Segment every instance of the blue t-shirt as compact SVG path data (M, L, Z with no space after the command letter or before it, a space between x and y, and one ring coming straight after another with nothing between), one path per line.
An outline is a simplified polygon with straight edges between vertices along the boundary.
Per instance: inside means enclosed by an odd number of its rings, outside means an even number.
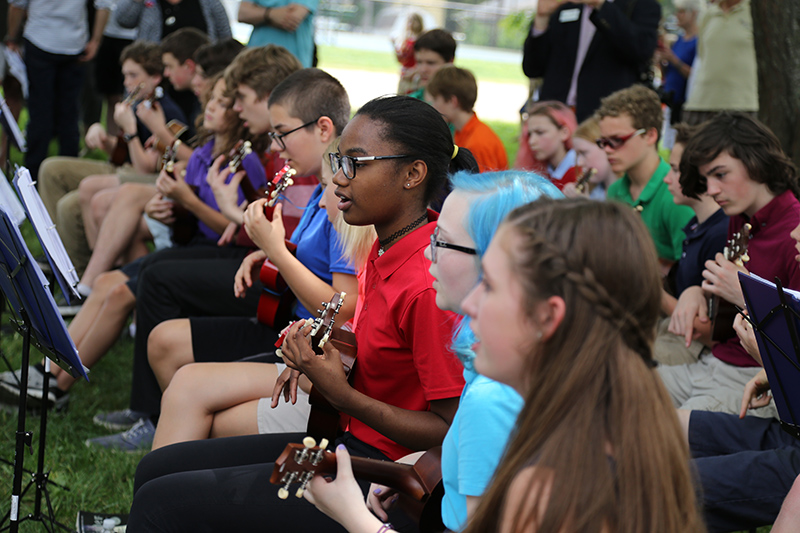
M467 517L466 496L481 496L485 491L505 450L506 445L524 401L511 387L491 380L466 368L463 374L466 382L456 414L443 442L441 469L445 493L442 503L442 516L444 524L449 530L458 531L464 527Z
M672 102L675 104L685 102L686 96L687 78L683 77L679 69L670 63L665 70L663 89L665 93L673 93ZM697 36L687 40L681 35L672 47L672 52L684 63L690 66L693 64L696 55L697 47Z
M255 26L248 43L248 47L257 47L272 44L283 46L297 58L305 68L312 67L314 47L314 29L313 18L318 5L318 0L294 0L293 3L297 3L307 8L310 12L293 33L273 26L261 25ZM284 7L290 3L285 0L251 0L254 4L264 7L273 8Z
M318 277L328 284L332 284L332 276L333 272L355 275L355 269L344 255L343 247L338 234L328 219L326 210L319 207L319 201L322 194L322 186L317 186L308 202L300 221L290 240L297 245L296 256L299 261ZM299 318L309 318L317 315L310 312L297 300L294 310L294 315Z
M194 151L187 163L185 181L188 185L195 187L197 196L207 205L215 210L219 210L214 194L206 179L209 168L213 162L214 139ZM266 186L266 177L264 169L256 153L252 152L242 160L242 167L246 172L249 179L256 190ZM198 221L198 232L210 240L216 240L221 236L202 221ZM238 194L237 206L245 200L244 195L240 188ZM232 175L225 181L229 182Z

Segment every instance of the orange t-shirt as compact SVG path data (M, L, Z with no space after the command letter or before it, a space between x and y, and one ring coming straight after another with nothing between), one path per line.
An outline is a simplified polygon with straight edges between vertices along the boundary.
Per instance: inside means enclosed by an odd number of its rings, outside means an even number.
M477 161L481 172L508 170L508 161L506 151L499 137L484 123L480 121L474 112L472 116L462 129L455 132L454 141L458 146L469 149Z

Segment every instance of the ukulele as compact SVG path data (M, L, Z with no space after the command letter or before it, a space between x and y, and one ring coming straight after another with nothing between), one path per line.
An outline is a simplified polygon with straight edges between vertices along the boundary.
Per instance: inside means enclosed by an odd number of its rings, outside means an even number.
M296 174L296 170L292 168L287 164L273 176L272 180L268 182L266 188L255 189L247 177L241 180L240 186L248 204L263 198L268 198L268 202L264 205L264 212L267 219L271 220L274 212L274 207L278 199L278 195L290 186L294 184L292 177ZM251 248L256 247L245 231L241 230L237 232L236 239L236 245ZM250 141L239 141L243 146L247 146L249 150ZM232 169L232 173L236 171ZM295 251L292 247L291 251Z
M170 147L176 148L175 141L181 140L188 130L188 126L174 119L166 123L167 128L175 138L175 140L170 146L163 142L160 138L156 138L154 148L163 155Z
M172 229L172 240L174 244L185 245L189 243L196 233L198 221L195 215L178 202L173 201L172 209L175 220L171 225ZM177 156L177 146L181 141L176 139L165 151L162 157L162 168L170 179L176 180L174 169L175 163ZM196 187L191 187L196 194Z
M277 267L267 259L260 269L259 278L263 285L263 289L259 299L257 311L257 320L261 323L273 328L277 325L284 324L291 318L291 305L295 299ZM294 254L298 246L286 239L285 243L289 251Z
M336 293L329 303L322 303L322 309L317 310L319 316L313 320L310 335L312 348L319 355L323 354L323 348L329 341L339 352L345 375L349 379L356 360L357 352L355 333L334 326L334 320L344 302L345 293ZM340 413L313 386L309 395L309 403L311 407L307 429L309 434L331 439L336 437L340 431ZM276 354L282 358L281 347L291 324L282 331L276 345Z
M441 516L441 501L444 494L441 473L441 447L435 447L424 453L414 465L357 457L350 457L355 477L388 486L397 490L399 494L398 505L410 517L416 521L422 533L442 532L445 528ZM306 436L302 444L289 443L275 463L270 482L281 487L278 491L279 498L286 499L292 484L301 483L295 494L301 498L312 478L316 475L336 475L337 467L335 454L326 450L328 442L324 438L317 447L315 439Z
M124 99L122 103L128 105L135 105L136 103L147 106L151 106L154 101L163 97L163 88L157 86L148 98L142 99L138 99L145 86L143 83L138 86ZM117 137L117 142L109 160L114 166L122 166L128 158L129 154L128 146L124 139L124 135L121 131Z
M583 194L592 177L597 173L597 169L593 168L586 168L582 173L575 181L575 189L578 193Z
M708 315L712 323L712 340L721 342L734 336L733 322L737 312L734 305L713 294L708 300ZM723 250L724 257L738 266L742 266L749 261L748 248L752 227L748 222L739 231L734 233Z

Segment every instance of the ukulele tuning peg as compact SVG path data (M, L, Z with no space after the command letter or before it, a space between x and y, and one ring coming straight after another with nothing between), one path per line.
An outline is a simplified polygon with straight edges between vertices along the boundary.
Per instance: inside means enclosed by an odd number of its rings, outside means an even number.
M297 498L302 498L305 491L305 488L303 487L299 487L296 492L295 495Z
M280 348L277 348L275 352L276 356L283 358L283 356L282 352Z
M282 487L278 490L278 497L283 500L287 499L289 494L288 490L286 488Z
M329 440L325 438L324 438L320 441L319 446L320 448L324 450L327 449L329 442Z
M303 445L307 448L312 448L316 446L316 442L314 438L309 436L308 436L303 439Z
M277 195L278 194L277 191L273 191L270 193L270 197L273 198L275 198Z
M295 183L294 182L291 178L286 181L287 185L287 186L291 186Z

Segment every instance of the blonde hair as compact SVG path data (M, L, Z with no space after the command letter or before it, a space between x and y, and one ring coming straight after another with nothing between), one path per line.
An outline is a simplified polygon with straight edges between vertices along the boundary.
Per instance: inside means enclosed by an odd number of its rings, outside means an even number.
M596 116L592 116L579 124L573 135L575 137L583 139L592 143L595 143L602 135L599 126L599 122Z
M334 228L338 234L343 247L343 257L346 257L356 269L360 271L364 266L377 235L373 225L359 226L354 226L347 223L344 219L340 210L337 215L333 223ZM330 143L323 155L323 166L329 166L329 153L337 153L340 138L338 137Z

